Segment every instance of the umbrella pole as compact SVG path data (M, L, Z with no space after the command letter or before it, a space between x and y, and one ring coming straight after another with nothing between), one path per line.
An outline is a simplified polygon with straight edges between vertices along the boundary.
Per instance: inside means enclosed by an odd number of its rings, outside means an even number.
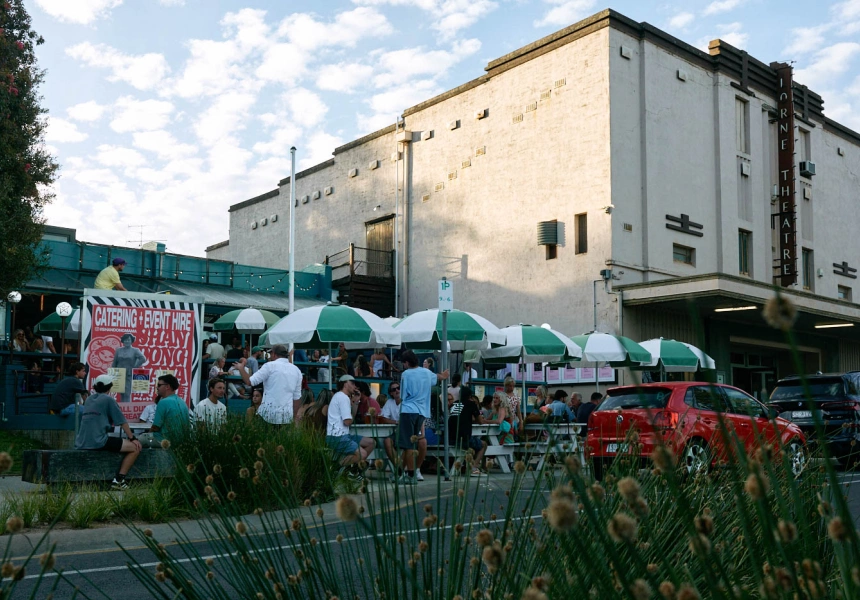
M332 389L332 357L331 342L328 345L328 358L329 358L327 366L328 366L328 390L331 391Z
M599 379L599 363L595 363L595 378L596 390L599 394L600 392Z
M449 410L447 398L448 379L442 380L442 396L444 420L444 465L445 481L450 481L449 452ZM447 371L448 357L447 311L442 311L442 344L441 363L442 372Z
M65 371L65 354L64 350L65 344L65 317L61 317L61 332L60 371L60 378L64 377Z
M526 364L524 361L524 351L521 351L521 363L523 366L522 370L523 376L523 385L521 401L521 410L523 419L524 421L527 414L527 381L526 383L527 375ZM524 428L524 422L522 425Z

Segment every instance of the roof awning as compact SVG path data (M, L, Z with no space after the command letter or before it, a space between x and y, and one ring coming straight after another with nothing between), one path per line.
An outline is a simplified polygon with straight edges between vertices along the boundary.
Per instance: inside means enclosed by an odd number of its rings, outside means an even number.
M34 293L54 293L80 295L83 289L94 287L96 274L82 273L74 270L56 269L47 269L39 276L28 281L24 287L24 291ZM137 292L156 293L161 289L158 281L125 276L120 279L128 291Z
M217 306L233 308L256 308L282 312L289 312L289 299L287 294L237 290L232 288L195 284L173 281L160 281L162 290L169 290L179 294L203 296L207 306ZM323 305L327 303L319 298L295 296L294 305L296 310L313 306Z

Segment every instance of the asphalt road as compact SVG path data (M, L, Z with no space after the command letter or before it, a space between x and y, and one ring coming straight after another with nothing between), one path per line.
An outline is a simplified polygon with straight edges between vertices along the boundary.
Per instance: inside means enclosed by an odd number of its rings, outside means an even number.
M50 533L50 543L57 543L56 568L63 571L62 576L52 573L41 579L37 574L26 575L17 588L13 598L29 598L35 588L34 598L44 598L53 587L54 600L75 598L144 598L149 596L130 569L127 552L152 574L157 563L151 552L125 527L108 527L103 529L58 531ZM361 545L368 559L368 570L373 570L373 556L371 536L363 531L356 530L353 524L340 522L334 515L334 508L332 504L323 506L329 516L324 522L315 526L319 539L333 539L338 533L344 536L343 546L336 544L335 552L346 551L346 544ZM506 503L505 492L511 484L512 475L493 475L475 480L478 490L476 504L481 504L477 513L490 514L493 508ZM445 498L450 496L453 484L442 482L438 489L436 476L428 476L427 481L415 488L414 494L402 499L397 509L406 513L436 499L440 490ZM196 522L182 523L182 528L196 551L204 558L211 557L217 561L222 555L210 545ZM845 487L851 512L856 523L860 524L860 473L842 473L840 478ZM25 545L24 536L16 536L15 560L20 563L30 545L37 537L31 535ZM151 526L158 540L165 541L177 538L168 525ZM187 556L186 551L174 542L167 544L168 551L176 557Z

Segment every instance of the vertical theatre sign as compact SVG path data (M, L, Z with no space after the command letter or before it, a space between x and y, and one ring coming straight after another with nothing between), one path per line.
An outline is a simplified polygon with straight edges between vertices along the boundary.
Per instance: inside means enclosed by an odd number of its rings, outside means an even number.
M204 307L202 298L125 292L107 292L103 290L85 290L81 315L82 362L88 365L88 388L96 377L106 374L114 378L110 394L116 398L126 420L137 420L145 407L154 401L158 376L171 373L178 379L179 387L176 393L190 406L196 401L200 382L202 316Z
M777 127L778 189L779 210L778 214L779 248L780 253L777 261L778 275L781 286L787 287L797 283L797 258L795 180L794 172L795 166L795 132L792 81L792 66L784 63L773 63L778 79Z

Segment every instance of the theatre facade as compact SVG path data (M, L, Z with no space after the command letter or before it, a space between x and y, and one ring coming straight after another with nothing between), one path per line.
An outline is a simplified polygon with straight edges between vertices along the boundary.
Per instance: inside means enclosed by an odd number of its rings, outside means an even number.
M799 308L796 331L801 369L808 372L860 369L860 309L853 299L860 253L856 183L860 174L860 134L824 116L824 99L794 79L790 65L764 62L718 39L704 52L649 25L607 10L490 62L481 77L405 110L393 125L335 149L330 160L296 174L296 264L329 263L343 299L403 316L435 305L436 280L444 276L454 282L457 307L484 315L499 325L543 322L572 335L596 329L641 340L661 336L699 344L718 361L718 379L754 392L770 390L778 378L798 371L783 333L767 327L760 312L776 288ZM230 239L207 248L208 257L275 268L288 264L290 178L272 190L230 207Z

